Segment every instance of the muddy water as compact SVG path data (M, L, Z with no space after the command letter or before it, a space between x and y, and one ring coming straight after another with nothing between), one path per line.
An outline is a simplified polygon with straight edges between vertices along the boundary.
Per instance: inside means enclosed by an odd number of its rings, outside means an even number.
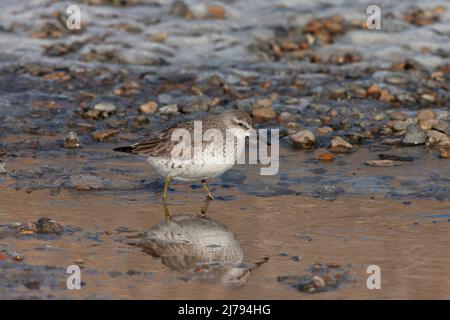
M198 217L205 203L203 191L183 183L174 183L169 196L169 210L173 221L182 216L190 216L194 236L185 240L202 248L217 242L225 249L228 245L237 252L238 258L229 258L230 265L245 273L245 277L228 281L225 264L223 272L204 272L193 254L187 254L182 248L178 251L171 251L168 239L141 235L157 226L167 226L158 190L139 189L134 191L76 191L64 189L52 195L48 189L28 192L9 188L7 178L0 190L2 205L0 209L2 223L34 221L44 216L51 217L65 226L72 226L74 231L51 239L28 236L0 239L1 250L23 256L23 262L12 262L12 271L22 265L57 267L56 272L38 271L41 287L37 290L29 290L18 284L12 289L2 288L0 292L3 298L25 297L58 298L150 298L154 299L175 298L252 298L279 299L356 298L446 298L450 289L450 259L447 248L450 242L450 206L448 200L410 198L392 199L376 192L365 195L340 194L334 202L299 194L259 196L213 181L213 191L219 199L210 203L205 218ZM311 266L317 264L336 265L346 274L346 279L336 289L318 293L301 292L280 281L280 277L309 275ZM128 180L139 179L141 175L157 178L145 162L135 158L127 162L122 160L98 163L98 170L113 166L117 168L125 165L139 172L128 175ZM81 264L83 285L80 291L65 290L65 268L72 264ZM382 290L368 290L366 269L369 265L379 265L382 273ZM52 160L21 160L11 163L10 170L35 167L43 164L52 165ZM157 254L153 255L139 246L129 244L136 239L151 239L159 245ZM60 158L57 162L67 168L81 166L77 158ZM235 170L241 173L246 170L257 172L257 168L240 166ZM196 261L191 265L182 260L190 257ZM228 256L219 254L217 260L226 261ZM169 225L167 232L186 232L172 230ZM175 257L181 261L166 261ZM283 166L283 171L294 168ZM370 171L362 174L370 177ZM296 189L305 189L301 184Z
M429 1L423 11L416 9L421 1L382 2L383 31L369 31L361 27L369 1L332 1L326 4L300 0L221 2L212 12L205 1L190 0L175 15L171 1L121 1L80 1L84 30L71 34L63 24L65 8L73 2L36 0L31 2L0 1L0 242L0 298L175 299L225 298L242 299L449 298L450 170L445 147L425 141L413 147L403 144L407 125L417 124L436 134L449 136L450 80L450 8L446 0ZM259 165L241 165L209 183L217 199L206 206L200 184L172 183L169 195L169 220L160 200L162 180L141 158L112 152L112 148L137 141L140 137L176 121L190 119L236 107L251 113L262 105L269 106L269 116L263 121L254 117L256 129L280 129L280 167L277 175L261 176ZM294 148L286 136L301 129L310 129L317 139L313 149ZM330 155L330 142L336 136L343 137L353 144L351 152L331 154L334 160L317 157L320 153ZM81 267L82 290L66 289L66 267L75 264ZM33 223L46 216L60 224L63 231L50 234L35 231ZM367 290L367 269L372 264L381 268L381 290ZM82 148L66 149L61 143L71 130L77 133ZM397 159L392 167L367 166L366 161L386 157ZM92 113L96 105L105 101L114 104L114 112ZM144 115L138 107L151 100L158 108ZM174 115L160 111L168 104L178 105ZM112 136L98 140L94 133L106 129ZM428 109L428 119L419 119L420 109Z

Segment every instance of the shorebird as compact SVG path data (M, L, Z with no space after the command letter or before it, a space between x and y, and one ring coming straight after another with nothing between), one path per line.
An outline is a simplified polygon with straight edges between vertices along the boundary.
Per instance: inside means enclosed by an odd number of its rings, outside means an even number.
M152 167L156 169L165 179L162 197L165 203L169 184L172 179L183 181L200 181L210 200L214 199L207 185L207 180L219 176L232 167L245 150L245 138L251 135L253 130L251 117L243 110L233 109L217 115L208 115L199 120L193 120L177 123L159 132L153 133L134 144L113 149L114 151L123 152L145 156ZM200 124L201 138L200 149L196 149L195 142L196 131ZM214 132L213 139L204 139L203 133ZM233 136L232 140L226 140L229 135ZM232 143L224 143L227 141L232 141ZM183 137L182 143L179 138ZM187 133L189 137L185 138Z

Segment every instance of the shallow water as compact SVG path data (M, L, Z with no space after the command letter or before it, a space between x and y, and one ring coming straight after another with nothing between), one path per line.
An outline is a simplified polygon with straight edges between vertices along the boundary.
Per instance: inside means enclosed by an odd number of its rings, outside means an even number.
M222 226L217 229L201 222L199 215L204 204L204 195L202 189L193 189L183 183L174 183L169 194L169 209L172 216L189 215L199 224L193 232L195 238L187 238L192 245L203 248L209 245L218 246L219 252L229 245L239 251L243 256L220 266L220 272L206 271L201 266L206 262L193 254L188 254L182 249L174 254L181 259L191 259L196 267L178 269L160 258L174 256L166 245L170 240L159 239L159 253L151 255L140 247L130 245L138 235L166 222L158 188L152 191L147 188L135 190L86 191L82 192L63 189L54 195L47 189L28 192L23 190L15 191L8 186L9 177L0 190L2 223L33 221L43 216L49 216L66 225L81 228L74 232L51 240L24 236L18 239L6 238L1 240L2 250L23 254L26 265L46 265L62 268L56 275L42 274L59 284L53 291L43 285L40 291L2 288L2 297L33 297L96 298L261 298L267 299L352 298L443 298L450 287L447 250L450 240L449 202L428 197L422 198L408 195L409 189L396 188L397 192L403 192L406 196L396 197L389 196L390 185L398 185L397 178L385 179L386 183L381 189L370 185L370 172L363 173L369 183L360 182L367 190L350 191L338 196L333 202L306 195L273 194L272 190L258 190L269 194L262 196L237 184L224 188L218 180L212 183L212 190L219 200L211 202L206 213L206 218ZM349 277L338 289L315 294L303 293L278 281L277 277L309 275L308 269L315 263L341 265ZM57 287L65 284L64 269L82 259L82 290L75 292ZM127 163L127 169L133 168L125 175L132 180L144 176L155 178L154 173L145 162L135 158ZM380 266L382 273L382 290L368 290L366 286L366 267L374 264ZM11 170L33 167L48 160L31 160L11 162ZM247 275L242 280L228 279L223 268L236 268ZM292 185L293 189L303 191L322 185L321 181ZM66 169L82 165L71 157L57 160ZM98 164L97 171L113 166L120 169L123 161ZM214 261L227 261L226 254L217 256ZM389 176L384 169L372 177ZM332 173L342 179L344 172ZM283 166L283 171L298 167ZM275 185L276 177L271 177L272 183L267 186ZM237 172L245 172L245 167L240 167ZM348 185L336 183L346 190ZM141 235L137 239L152 239Z
M447 6L436 22L420 27L403 21L402 15L421 1L381 2L385 17L382 31L369 32L352 26L328 45L314 47L314 52L322 56L323 63L273 54L268 44L315 17L327 17L336 13L349 21L366 19L365 10L370 1L330 1L326 3L303 1L247 1L219 2L226 11L226 19L206 19L204 1L185 1L197 19L170 16L171 1L145 1L122 7L81 5L87 27L82 33L40 37L45 22L59 23L52 12L63 12L69 1L0 1L0 163L4 163L6 172L0 175L0 299L22 298L153 299L395 299L444 299L449 297L450 275L448 247L450 243L450 160L439 158L437 149L422 145L411 147L385 145L384 138L401 137L401 133L383 134L392 111L401 111L413 119L420 108L430 108L444 120L449 121L450 95L448 70L440 81L430 77L437 67L450 63L450 8L445 0L429 1L426 6ZM314 130L327 124L335 130L330 135L318 136L313 150L295 149L284 136L280 142L280 171L274 176L260 176L260 165L239 165L209 183L217 200L210 202L204 218L205 196L199 183L172 182L168 200L171 219L167 220L160 196L163 181L141 157L111 152L114 147L135 142L141 136L175 121L203 116L205 111L167 116L154 112L139 123L138 106L152 99L159 107L176 102L183 109L190 101L205 99L211 112L219 113L233 106L249 111L259 99L271 97L276 113L289 112L300 127ZM65 228L62 235L16 233L10 224L34 222L43 217L52 217ZM354 152L334 155L334 161L319 160L317 154L326 151L334 134L356 139ZM390 103L356 93L374 82L397 98ZM82 290L66 290L67 265L81 265ZM113 102L118 110L111 116L92 119L84 115L99 102ZM366 283L370 264L381 267L381 290L368 290ZM314 293L305 292L302 284L316 274L332 282ZM347 64L333 63L331 56L348 52L361 54L362 60ZM403 158L392 167L371 167L364 163L385 156ZM63 149L62 140L72 130L78 133L82 149ZM286 133L286 123L274 119L256 123L256 128L277 128ZM115 135L101 142L90 137L98 129L115 129ZM408 58L421 63L411 69L396 70L390 66ZM398 75L407 79L405 83L389 84L387 78ZM148 36L166 33L165 41L148 41ZM83 44L63 53L58 45L73 45L78 41ZM80 191L80 185L89 180L96 190ZM435 100L432 104L420 97L431 92ZM374 122L373 115L383 112L387 118ZM403 98L409 94L414 101Z

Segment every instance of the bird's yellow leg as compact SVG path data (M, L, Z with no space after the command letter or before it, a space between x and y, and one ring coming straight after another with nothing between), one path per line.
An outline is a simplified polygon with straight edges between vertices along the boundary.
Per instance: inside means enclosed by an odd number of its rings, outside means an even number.
M199 216L202 218L205 218L206 216L207 211L209 206L209 203L211 200L208 196L205 200L205 202L203 206L201 207L201 211Z
M163 203L165 218L166 220L170 220L170 213L168 208L167 203L165 198L163 198Z
M209 190L207 183L205 179L204 179L200 181L202 182L201 183L204 189L207 194L207 195L210 200L214 200L214 198L210 191Z
M162 196L163 200L166 200L167 196L167 192L169 187L170 180L171 182L171 178L172 177L168 176L164 178L166 179L165 180Z
M170 214L167 205L167 193L169 185L171 178L172 177L168 176L165 179L164 187L163 189L162 198L165 214L166 219L168 219L170 218Z

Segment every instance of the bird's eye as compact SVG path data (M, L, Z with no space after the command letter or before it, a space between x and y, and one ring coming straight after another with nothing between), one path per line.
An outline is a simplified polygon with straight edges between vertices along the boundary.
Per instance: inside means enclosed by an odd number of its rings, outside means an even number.
M244 123L240 122L238 124L241 128L246 129L247 129L247 127Z

